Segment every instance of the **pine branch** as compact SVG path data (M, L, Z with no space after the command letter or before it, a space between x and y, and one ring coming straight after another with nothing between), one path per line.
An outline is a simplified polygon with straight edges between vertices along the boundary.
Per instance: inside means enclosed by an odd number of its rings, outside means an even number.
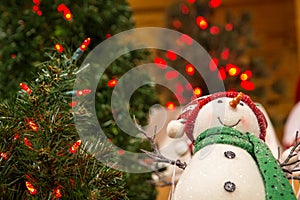
M153 159L154 162L158 162L167 163L172 165L176 165L178 167L182 169L185 169L187 165L186 162L182 162L178 159L179 160L173 160L168 158L161 154L155 141L156 134L156 130L155 129L153 137L150 137L146 131L142 129L142 128L137 122L135 116L134 119L135 125L140 132L150 141L152 148L154 151L155 152L151 152L143 149L140 150L143 152L152 159Z

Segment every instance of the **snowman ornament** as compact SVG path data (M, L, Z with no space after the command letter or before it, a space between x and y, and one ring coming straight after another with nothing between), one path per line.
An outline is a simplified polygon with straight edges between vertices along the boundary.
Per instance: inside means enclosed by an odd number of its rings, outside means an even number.
M233 92L219 92L192 102L187 106L177 120L171 121L167 128L167 132L170 137L175 138L181 137L184 133L194 144L193 154L191 160L179 179L174 192L171 199L180 200L254 200L263 200L270 199L291 200L296 199L293 191L281 168L277 163L271 152L264 142L266 134L267 123L263 114L248 96L241 93Z

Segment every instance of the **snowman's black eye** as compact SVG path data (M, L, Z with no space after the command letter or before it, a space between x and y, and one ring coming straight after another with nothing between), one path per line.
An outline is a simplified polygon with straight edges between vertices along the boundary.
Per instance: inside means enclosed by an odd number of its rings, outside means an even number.
M242 106L244 106L244 104L242 102L238 103Z
M218 100L217 103L223 103L223 101L222 100Z

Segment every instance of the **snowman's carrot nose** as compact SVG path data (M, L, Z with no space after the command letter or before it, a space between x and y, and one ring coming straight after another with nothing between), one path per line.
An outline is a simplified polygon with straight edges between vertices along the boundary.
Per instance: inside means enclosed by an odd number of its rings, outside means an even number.
M240 101L241 101L243 94L241 91L234 99L229 102L229 104L232 108L236 108Z

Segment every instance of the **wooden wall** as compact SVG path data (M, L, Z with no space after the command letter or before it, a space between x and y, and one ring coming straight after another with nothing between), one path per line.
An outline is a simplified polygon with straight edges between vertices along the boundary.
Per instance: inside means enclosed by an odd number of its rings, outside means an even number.
M269 89L276 85L278 79L283 78L285 87L285 95L281 96L274 94L271 90L266 92L267 98L258 99L265 107L274 123L279 138L282 138L283 126L286 118L294 103L295 89L298 76L300 73L298 50L299 43L297 30L300 26L300 14L297 14L297 9L300 10L300 0L223 0L222 4L216 13L220 19L225 15L225 11L237 14L248 10L252 16L252 20L254 35L259 47L252 53L256 56L262 57L265 62L265 66L270 68L270 73L263 82ZM165 8L177 0L154 1L129 0L130 5L132 6L137 27L145 27L150 26L163 27L165 23ZM271 67L275 64L279 65L276 69Z

